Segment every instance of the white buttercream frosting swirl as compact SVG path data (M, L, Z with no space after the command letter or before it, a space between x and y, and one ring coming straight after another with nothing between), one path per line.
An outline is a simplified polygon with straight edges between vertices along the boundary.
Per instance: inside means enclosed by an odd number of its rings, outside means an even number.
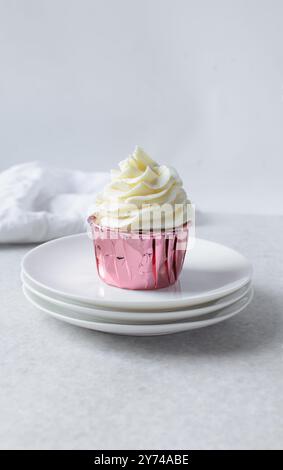
M160 165L150 158L140 147L136 147L134 153L119 164L119 170L111 170L111 181L97 197L94 216L95 214L98 225L113 228L137 230L166 229L181 226L188 220L188 212L189 202L185 191L182 186L182 181L174 168L164 165Z

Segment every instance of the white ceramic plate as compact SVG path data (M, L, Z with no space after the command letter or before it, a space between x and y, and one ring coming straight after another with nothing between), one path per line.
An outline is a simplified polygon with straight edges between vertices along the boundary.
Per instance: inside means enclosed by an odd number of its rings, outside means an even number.
M209 318L203 319L196 318L185 322L164 323L156 324L120 324L108 322L98 322L87 319L78 318L74 315L67 315L63 314L58 306L52 305L48 302L42 299L23 286L23 291L26 297L35 307L56 318L65 322L81 327L108 333L123 335L146 336L161 335L170 334L209 326L225 320L235 315L244 309L251 302L253 295L252 288L249 293L237 302L215 313L210 314Z
M25 275L29 279L48 295L52 294L62 300L82 303L101 307L132 310L167 310L197 305L203 303L209 302L231 293L244 286L251 278L251 266L247 259L237 252L225 246L205 240L197 239L193 248L187 254L180 280L174 285L168 288L150 291L137 291L121 289L109 286L99 279L96 269L92 242L85 233L53 240L35 248L26 254L22 262L22 269Z
M130 311L107 310L102 308L88 307L71 303L68 303L46 295L36 289L35 285L32 285L26 276L22 274L23 285L30 291L38 297L48 302L52 305L58 306L67 316L68 313L80 315L81 313L91 315L93 320L102 321L107 321L119 323L156 323L183 320L202 315L206 315L222 308L226 307L239 300L247 294L251 288L251 283L246 284L246 285L233 293L211 302L195 308L188 308L165 312L161 311L144 312Z

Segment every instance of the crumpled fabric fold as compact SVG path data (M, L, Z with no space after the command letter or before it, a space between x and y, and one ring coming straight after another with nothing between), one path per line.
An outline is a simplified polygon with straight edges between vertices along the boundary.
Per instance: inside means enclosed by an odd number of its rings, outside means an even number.
M79 233L86 230L86 219L92 212L97 194L101 191L109 179L108 173L98 172L87 172L49 167L37 162L30 162L13 166L0 173L0 243L24 243L41 242L68 235Z

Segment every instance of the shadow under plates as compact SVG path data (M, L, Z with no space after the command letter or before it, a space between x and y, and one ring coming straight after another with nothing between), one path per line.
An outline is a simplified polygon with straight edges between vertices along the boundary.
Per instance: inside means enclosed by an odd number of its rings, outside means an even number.
M276 343L281 344L282 339L283 321L282 311L283 295L274 294L255 287L255 296L250 305L240 314L221 323L208 327L177 334L161 336L147 337L113 335L80 328L59 321L45 315L45 321L55 328L59 328L68 335L72 329L72 338L90 343L95 343L96 347L108 348L120 352L130 350L132 355L153 356L157 354L180 356L187 356L235 354L245 351L251 351L257 349L263 349L272 343L274 348Z

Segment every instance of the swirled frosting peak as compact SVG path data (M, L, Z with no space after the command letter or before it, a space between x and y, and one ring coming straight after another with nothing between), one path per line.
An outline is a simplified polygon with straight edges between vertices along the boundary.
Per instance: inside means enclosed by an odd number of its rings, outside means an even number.
M95 212L97 223L102 226L113 228L137 230L160 229L177 227L185 223L188 218L188 203L187 196L182 186L182 181L174 168L158 164L147 155L141 147L136 147L135 151L126 159L120 162L118 170L111 170L111 181L97 197Z

